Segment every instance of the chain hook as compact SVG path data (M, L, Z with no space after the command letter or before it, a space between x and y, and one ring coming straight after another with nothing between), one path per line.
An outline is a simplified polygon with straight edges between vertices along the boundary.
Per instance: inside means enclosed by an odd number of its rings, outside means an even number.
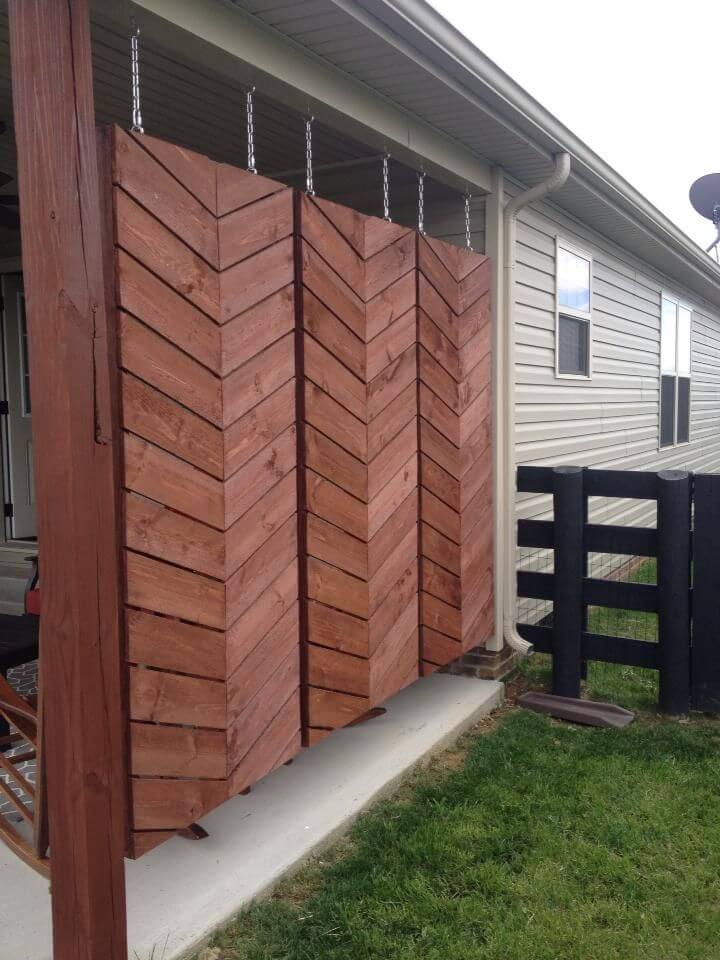
M254 137L254 111L253 96L256 88L253 86L246 91L246 109L247 131L247 171L253 174L258 174L256 163Z
M425 172L421 171L418 175L418 231L421 235L425 235L424 222L424 188Z
M468 191L465 195L464 207L465 225L465 230L466 246L467 250L472 251L473 249L472 245L471 226L471 204L472 196Z
M382 171L383 201L383 219L387 222L392 222L390 215L390 195L389 172L389 165L390 155L387 151L383 157Z
M313 169L312 142L312 124L315 118L311 115L305 120L306 150L306 194L311 197L315 196Z
M139 68L139 47L140 29L133 16L130 21L132 30L130 39L131 57L131 80L132 102L132 117L131 132L143 134L144 132L141 109Z

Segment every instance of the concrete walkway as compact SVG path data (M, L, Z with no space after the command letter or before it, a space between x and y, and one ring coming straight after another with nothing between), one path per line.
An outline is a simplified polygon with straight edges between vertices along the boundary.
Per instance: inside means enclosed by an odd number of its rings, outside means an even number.
M175 838L127 867L129 943L131 960L177 960L193 954L211 933L251 901L270 891L275 883L341 834L370 803L385 794L422 759L442 748L501 702L503 686L494 682L437 674L418 682L386 702L387 714L357 727L339 731L260 783L249 796L232 799L202 821L211 837L196 843ZM50 910L46 884L0 845L0 960L50 960Z

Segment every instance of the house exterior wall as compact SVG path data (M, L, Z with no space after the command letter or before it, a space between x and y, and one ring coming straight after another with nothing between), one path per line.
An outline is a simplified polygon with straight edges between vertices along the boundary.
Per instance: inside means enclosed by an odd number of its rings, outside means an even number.
M720 311L549 204L534 204L519 213L517 227L515 309L516 365L516 463L550 465L571 464L618 469L653 470L673 468L710 472L720 471ZM555 273L556 237L592 256L592 303L591 376L588 380L558 378L555 373ZM674 296L692 308L690 443L659 449L660 373L660 314L662 294ZM655 505L647 501L595 499L589 504L592 521L654 526ZM517 517L541 519L551 516L550 496L518 495ZM545 571L553 565L550 552L518 550L519 565ZM549 604L519 600L518 618L536 621L549 612ZM627 558L592 555L591 570L606 573L627 562Z

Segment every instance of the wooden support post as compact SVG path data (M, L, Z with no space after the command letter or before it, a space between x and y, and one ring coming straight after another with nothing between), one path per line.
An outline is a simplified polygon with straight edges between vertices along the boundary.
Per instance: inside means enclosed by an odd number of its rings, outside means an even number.
M692 705L695 710L720 714L720 563L718 559L720 540L720 475L703 474L694 476L694 496L695 502L693 556L694 560L692 658L691 676L692 682Z
M553 694L576 698L580 695L583 619L583 596L584 562L583 544L584 522L583 468L574 466L556 468L553 473L554 526L553 667Z
M659 640L660 688L659 699L661 712L673 715L688 714L690 702L690 528L691 524L690 475L682 471L661 471L658 475L658 508L657 512L658 546L657 580L658 598L658 634Z
M127 838L119 614L119 562L117 528L117 466L109 352L113 339L103 256L105 242L96 145L88 0L9 0L12 79L33 407L33 437L42 586L40 670L51 858L54 960L127 960L123 854Z

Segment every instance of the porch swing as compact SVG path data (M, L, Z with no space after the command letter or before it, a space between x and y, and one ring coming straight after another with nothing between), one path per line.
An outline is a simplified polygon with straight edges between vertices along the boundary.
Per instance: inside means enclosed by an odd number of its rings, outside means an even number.
M4 675L0 672L0 717L8 732L0 734L0 793L15 809L19 822L0 814L0 839L23 861L49 880L47 807L45 797L40 724L37 696L23 697L11 685ZM27 662L38 657L39 599L38 573L35 567L25 594L25 615L21 617L6 617L5 621L18 621L14 624L2 623L3 643L12 659L5 659L4 667ZM35 784L31 783L20 767L28 761L36 761Z

